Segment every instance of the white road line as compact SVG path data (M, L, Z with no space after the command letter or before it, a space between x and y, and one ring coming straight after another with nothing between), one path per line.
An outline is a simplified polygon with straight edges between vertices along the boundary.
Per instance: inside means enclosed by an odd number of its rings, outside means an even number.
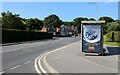
M47 55L46 54L43 58L43 61L45 65L47 68L48 70L49 68L50 73L60 73L57 71L48 64L46 58Z
M118 55L116 56L115 54L114 56L118 61L119 63L120 61L118 57ZM106 46L105 48L107 53L109 53L109 52Z
M18 65L16 66L9 69L14 69L20 67L22 65Z
M37 43L43 44L43 43L51 42L51 41L36 42L36 43L33 43L31 44L31 43L26 43L26 44L19 44L24 46L29 46L29 48L35 47L33 46L34 45L36 46ZM22 49L23 47L9 50L11 50L1 51L0 52L4 53L4 52L16 51L16 50ZM58 41L58 40L54 40L54 41ZM32 45L30 46L30 45ZM30 50L30 51L32 51ZM52 40L53 41L53 40Z
M22 48L18 48L14 49L5 51L2 51L2 53L6 52L15 51L20 49Z
M38 63L38 65L40 69L42 72L47 74L47 70L46 72L42 66L41 61L41 59L44 57L45 53L39 58Z
M37 73L41 73L40 71L41 69L42 73L46 73L47 74L47 71L44 70L44 68L42 67L41 60L44 57L44 59L46 59L47 55L53 52L57 51L70 46L76 43L78 43L78 42L76 42L66 46L59 48L49 52L46 52L43 55L36 58L34 63L35 69L36 69ZM45 63L47 63L47 61L44 61ZM37 60L39 61L37 62ZM37 65L37 63L39 64ZM38 68L38 66L40 67ZM40 68L40 70L39 69ZM56 71L58 73L58 72ZM79 41L80 42L80 41ZM47 53L47 54L46 54ZM46 56L45 55L46 55ZM44 56L45 56L45 57Z
M56 51L63 49L70 46L80 42L81 41L70 44L66 46L64 46L60 48L54 50L46 53L44 57L43 56L44 63L47 67L47 70L48 68L50 72L53 73L60 73L48 64L46 58L48 55L49 54ZM42 67L41 66L41 68L42 68ZM44 70L43 69L43 71L44 71Z
M27 64L31 62L32 61L28 61L23 64Z
M63 49L72 45L80 42L81 41L77 42L76 42L67 46L62 47L49 52L48 51L44 58L45 60L47 56L47 55L53 52ZM81 59L82 59L88 62L96 65L104 68L110 69L115 71L119 71L117 69L106 67L102 65L97 64L93 62L87 60L81 57ZM47 64L47 61L43 61L46 62Z
M118 70L113 68L107 67L104 66L91 61L85 59L81 57L80 56L81 59L89 63L91 63L104 68L109 69L116 71L118 71Z
M3 72L0 72L0 75L3 75L1 74L6 72L5 71L1 71Z
M60 48L53 50L49 52L47 52L47 55L53 52L63 49L70 46L80 42L81 41L70 44L66 46L64 46Z
M120 63L119 57L118 59L118 54L117 56L115 55L114 56Z
M34 65L35 69L39 75L41 73L39 69L37 64L38 62L36 61L40 58L38 56L35 60Z

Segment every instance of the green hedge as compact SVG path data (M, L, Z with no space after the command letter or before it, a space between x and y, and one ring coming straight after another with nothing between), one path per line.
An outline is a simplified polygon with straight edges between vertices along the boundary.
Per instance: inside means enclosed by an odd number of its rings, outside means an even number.
M52 39L53 38L53 34L52 33L42 32L28 31L23 31L9 30L2 30L2 43L7 43L14 42L27 41L37 40L46 39Z
M114 41L116 42L120 42L120 31L114 31ZM112 39L112 31L108 33L105 35L107 37L106 41L112 41L111 37Z

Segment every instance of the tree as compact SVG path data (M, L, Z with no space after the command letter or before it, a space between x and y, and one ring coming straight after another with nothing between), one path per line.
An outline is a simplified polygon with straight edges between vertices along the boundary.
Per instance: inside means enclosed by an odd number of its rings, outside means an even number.
M36 18L32 19L34 18L29 18L31 19L28 19L25 21L27 26L29 30L41 30L44 25L42 21Z
M0 17L0 30L2 27L2 17Z
M106 23L111 22L115 22L115 20L110 17L104 16L102 17L100 17L99 20L105 20Z
M73 21L68 22L66 21L65 21L61 24L63 24L70 27L73 26L74 26L74 25Z
M60 27L61 23L62 25L62 20L60 20L60 19L57 15L51 14L53 15L49 15L48 17L45 17L44 21L44 25L47 27L53 27L51 26L56 27Z
M90 18L89 21L97 21L93 18Z
M120 26L118 22L117 21L115 22L109 23L107 24L108 28L108 31L120 31Z
M26 28L25 24L24 24L22 19L19 17L21 15L17 14L12 14L12 12L6 11L8 12L3 12L1 13L2 17L2 26L3 28L12 29L16 29L25 30Z
M88 18L79 17L74 19L73 18L74 26L77 26L78 28L78 33L82 32L81 31L81 21L88 21Z

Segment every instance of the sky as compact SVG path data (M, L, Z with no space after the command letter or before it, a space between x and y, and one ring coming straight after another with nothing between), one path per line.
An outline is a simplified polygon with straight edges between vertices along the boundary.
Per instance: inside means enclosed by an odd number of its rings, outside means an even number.
M25 18L40 18L38 19L42 20L46 17L52 14L54 14L58 16L59 16L60 19L64 21L71 21L76 18L79 17L83 17L92 18L98 19L99 17L103 16L107 16L111 17L116 20L117 18L118 20L118 2L96 2L98 3L97 4L95 2L2 2L2 12L4 12L9 11L14 13L15 14L20 14L20 17ZM97 11L97 5L98 4L98 13ZM98 14L98 18L97 18L97 14Z

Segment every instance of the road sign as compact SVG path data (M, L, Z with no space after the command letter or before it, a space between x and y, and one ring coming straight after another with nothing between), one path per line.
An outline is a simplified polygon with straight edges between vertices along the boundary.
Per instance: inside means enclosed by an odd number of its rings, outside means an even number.
M103 53L103 26L105 22L106 21L82 21L81 29L82 35L81 33L82 39L82 52L93 53Z

